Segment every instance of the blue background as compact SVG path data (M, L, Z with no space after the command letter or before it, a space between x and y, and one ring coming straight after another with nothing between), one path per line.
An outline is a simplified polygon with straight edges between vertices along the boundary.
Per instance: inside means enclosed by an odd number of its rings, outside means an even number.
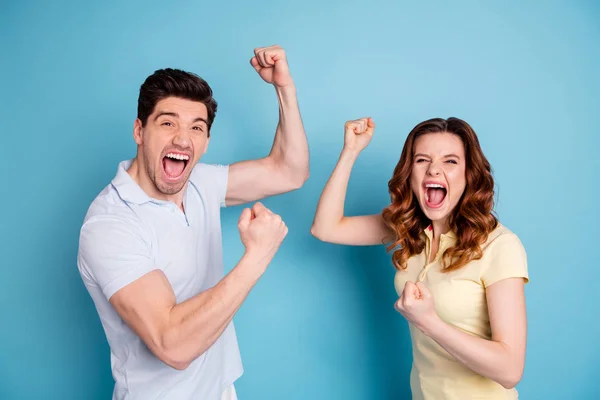
M109 350L96 312L76 269L78 232L89 203L114 175L119 161L136 154L132 134L139 84L156 69L169 66L195 71L209 81L220 104L209 152L202 161L220 163L264 156L270 148L277 119L275 91L259 78L248 63L254 47L280 43L287 51L311 148L311 178L301 190L265 201L267 206L284 216L291 230L276 258L235 318L246 373L237 383L239 399L408 399L411 345L405 321L394 310L393 268L383 247L351 248L320 243L309 232L317 200L342 148L344 121L369 115L378 123L374 139L357 163L350 182L347 204L348 214L379 212L388 202L387 184L410 128L429 117L459 116L472 124L495 171L499 200L496 208L503 223L519 235L528 251L531 281L527 287L529 338L525 375L518 388L523 399L591 399L600 395L596 370L600 356L598 309L598 206L600 79L600 4L594 1L508 2L394 2L366 1L154 2L3 2L0 6L1 147L3 155L1 194L0 363L0 399L109 399L112 391ZM243 253L236 226L240 206L223 210L225 261L229 269Z

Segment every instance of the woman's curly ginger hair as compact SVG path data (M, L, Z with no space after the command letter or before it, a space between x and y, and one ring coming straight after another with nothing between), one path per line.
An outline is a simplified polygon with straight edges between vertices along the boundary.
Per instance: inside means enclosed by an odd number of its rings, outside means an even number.
M398 247L393 253L392 260L396 269L406 269L408 258L422 252L425 246L425 241L421 235L431 222L422 211L410 185L415 141L419 136L430 133L451 133L460 137L464 145L466 161L466 188L459 202L449 217L449 227L457 236L456 245L445 250L442 260L445 272L456 270L473 260L481 258L482 254L481 246L486 240L488 236L499 224L493 213L494 198L494 182L491 171L491 166L482 151L476 134L469 124L457 118L434 118L418 124L408 135L399 161L388 184L391 200L391 204L383 210L382 215L385 223L395 234L396 241L388 246L388 251Z

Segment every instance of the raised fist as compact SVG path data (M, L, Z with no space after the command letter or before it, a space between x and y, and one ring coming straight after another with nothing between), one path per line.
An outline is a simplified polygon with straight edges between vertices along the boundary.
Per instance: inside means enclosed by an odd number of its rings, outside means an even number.
M293 84L288 65L285 51L278 45L259 48L254 49L254 56L250 61L251 64L265 82L273 84L277 87L281 87Z
M375 124L371 118L371 117L348 121L345 124L345 133L344 146L349 150L360 152L368 145L374 132Z

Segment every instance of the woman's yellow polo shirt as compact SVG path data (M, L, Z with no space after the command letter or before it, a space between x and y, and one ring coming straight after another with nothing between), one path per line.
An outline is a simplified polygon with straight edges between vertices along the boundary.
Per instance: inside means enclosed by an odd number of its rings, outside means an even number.
M456 243L456 235L452 231L441 236L439 250L434 261L428 263L433 236L430 226L422 233L427 243L422 253L409 258L406 270L396 272L394 283L397 292L400 297L407 279L413 282L421 281L431 290L438 315L447 323L468 333L487 339L491 339L491 330L486 299L486 287L505 278L522 277L528 282L527 256L519 237L500 224L491 234L482 247L483 255L481 259L472 261L458 270L442 274L441 257L445 250ZM409 324L412 341L413 359L410 382L414 400L518 399L517 389L506 389L499 384L474 372L466 367L447 352L443 348L417 328Z

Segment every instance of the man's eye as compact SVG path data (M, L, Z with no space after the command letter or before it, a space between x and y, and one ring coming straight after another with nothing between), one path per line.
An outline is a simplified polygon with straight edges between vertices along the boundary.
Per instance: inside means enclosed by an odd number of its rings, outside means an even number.
M165 121L167 122L163 122L162 125L165 126L173 126L171 122Z
M193 127L192 129L202 132L203 132L203 128L198 126L197 127Z

